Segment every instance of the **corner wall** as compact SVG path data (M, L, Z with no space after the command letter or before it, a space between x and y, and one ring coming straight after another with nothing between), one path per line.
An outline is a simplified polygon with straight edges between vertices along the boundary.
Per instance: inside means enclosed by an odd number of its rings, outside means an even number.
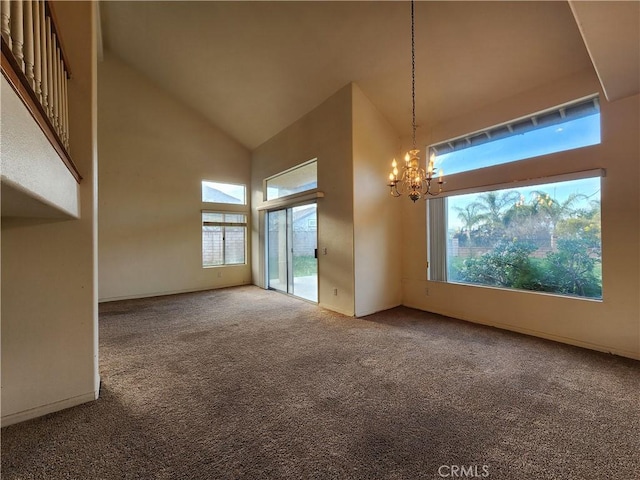
M640 241L640 146L638 142L640 99L638 95L608 103L601 94L602 144L554 154L449 177L445 186L450 191L474 184L499 184L518 179L535 178L598 168L606 169L601 192L602 224L603 302L527 292L427 281L423 261L427 256L426 234L420 234L421 241L405 237L403 268L403 303L409 306L467 320L634 358L640 358ZM593 72L584 73L512 98L471 115L437 126L427 143L442 141L564 103L599 91L599 84ZM403 214L405 229L410 228L418 232L427 232L425 204L416 205L405 204Z
M100 301L200 290L251 283L250 265L202 268L201 209L238 210L238 206L207 204L201 203L201 181L206 180L247 185L249 192L250 170L250 154L246 149L114 56L108 54L98 66L99 134L100 165L99 170L99 245ZM248 205L240 211L249 212Z
M264 268L265 264L264 239L265 213L256 209L264 202L263 179L317 157L318 167L318 190L325 193L325 197L318 199L318 259L319 305L347 315L354 315L355 309L354 301L353 196L352 131L352 85L347 85L302 118L254 150L252 157L252 179L251 183L252 201L252 263L253 283L266 289ZM337 288L337 296L332 292ZM322 253L326 247L327 255Z
M97 320L96 225L96 87L95 2L55 2L55 11L73 75L69 85L69 107L72 156L83 179L79 186L80 204L79 220L57 221L49 219L2 218L2 291L1 295L2 325L2 426L12 424L95 399L99 391Z
M403 233L401 222L401 202L407 199L393 199L385 185L391 167L392 158L399 158L400 146L399 137L388 122L373 105L357 85L353 84L353 155L354 181L353 185L355 273L355 316L363 316L397 306L401 303L401 253Z

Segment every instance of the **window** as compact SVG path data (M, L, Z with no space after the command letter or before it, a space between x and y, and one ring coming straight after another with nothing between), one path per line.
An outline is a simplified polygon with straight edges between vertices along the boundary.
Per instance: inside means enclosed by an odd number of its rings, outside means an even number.
M213 182L209 181L202 181L202 202L246 205L246 189L244 185L239 185Z
M544 292L597 299L602 298L600 202L600 178L581 179L453 196L429 201L436 204L430 208L430 214L437 216L437 201L442 204L446 241L439 243L445 249L445 266L440 265L440 272L430 271L430 278L436 280Z
M244 264L246 263L246 252L247 218L246 214L215 212L202 212L202 251L203 267Z
M465 192L447 192L449 196L428 199L429 280L550 293L568 296L595 299L602 299L602 273L600 208L601 170L592 170L532 180L512 178L513 182L500 186L471 185ZM479 168L503 164L546 154L600 143L599 100L594 96L522 119L430 147L438 154L438 165L451 173L463 173ZM518 172L505 165L503 172Z
M265 180L266 188L266 200L271 200L303 192L317 188L317 160L313 160L276 175Z
M505 124L431 146L430 150L436 154L436 167L440 168L448 175L511 162L600 143L600 110L598 97L591 97Z

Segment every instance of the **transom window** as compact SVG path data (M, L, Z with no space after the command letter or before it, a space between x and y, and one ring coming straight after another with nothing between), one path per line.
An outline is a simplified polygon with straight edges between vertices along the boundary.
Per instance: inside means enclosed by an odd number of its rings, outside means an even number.
M598 97L594 96L543 112L431 146L430 150L436 154L436 166L448 175L477 169L597 144L601 142L600 121L600 107Z
M240 185L207 181L202 180L202 202L213 203L246 205L246 188L244 185Z
M265 181L266 189L266 200L271 200L303 192L317 188L317 160L313 160L266 179Z

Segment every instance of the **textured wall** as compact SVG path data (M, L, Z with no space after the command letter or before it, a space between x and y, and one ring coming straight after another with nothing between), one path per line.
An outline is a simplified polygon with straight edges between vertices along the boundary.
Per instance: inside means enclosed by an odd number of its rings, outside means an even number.
M94 28L95 2L56 2L56 12L60 29L64 34L66 51L73 73L69 88L71 147L74 160L83 179L80 185L80 219L64 221L16 218L2 220L2 425L31 418L95 399L99 390L97 328L96 215L96 54Z
M1 119L2 143L1 170L3 187L8 184L52 208L51 216L64 214L78 218L80 209L79 200L79 187L75 179L20 99L3 76L1 80L1 90L2 114ZM12 213L17 211L19 215L27 215L31 213L17 205L12 207ZM44 210L36 209L32 215L39 215Z
M99 66L99 212L99 263L101 300L148 296L251 283L250 265L202 268L202 227L201 210L248 212L248 206L201 203L201 180L249 185L249 152L202 117L178 102L164 91L108 53Z

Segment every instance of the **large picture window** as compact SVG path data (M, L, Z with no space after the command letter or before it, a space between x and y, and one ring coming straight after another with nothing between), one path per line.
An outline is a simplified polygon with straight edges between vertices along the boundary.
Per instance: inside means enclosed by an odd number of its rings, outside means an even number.
M600 214L600 178L597 177L461 195L429 200L430 224L432 243L441 247L431 249L430 279L444 281L551 293L597 299L602 298L602 256ZM444 236L444 241L438 242L437 236Z
M465 192L447 192L448 196L428 200L429 280L541 292L593 299L602 299L601 215L600 202L601 169L532 180L513 177L511 183L503 186L470 185ZM472 175L467 173L478 168L491 167L548 154L600 143L600 109L597 95L494 127L432 146L431 150L438 154L437 165L449 174Z
M441 199L445 221L446 245L446 266L443 281L535 291L598 299L602 297L601 231L600 216L600 178L582 179L453 196ZM432 216L436 209L430 208Z
M203 267L244 264L246 263L247 216L245 214L216 212L202 212L202 255Z

